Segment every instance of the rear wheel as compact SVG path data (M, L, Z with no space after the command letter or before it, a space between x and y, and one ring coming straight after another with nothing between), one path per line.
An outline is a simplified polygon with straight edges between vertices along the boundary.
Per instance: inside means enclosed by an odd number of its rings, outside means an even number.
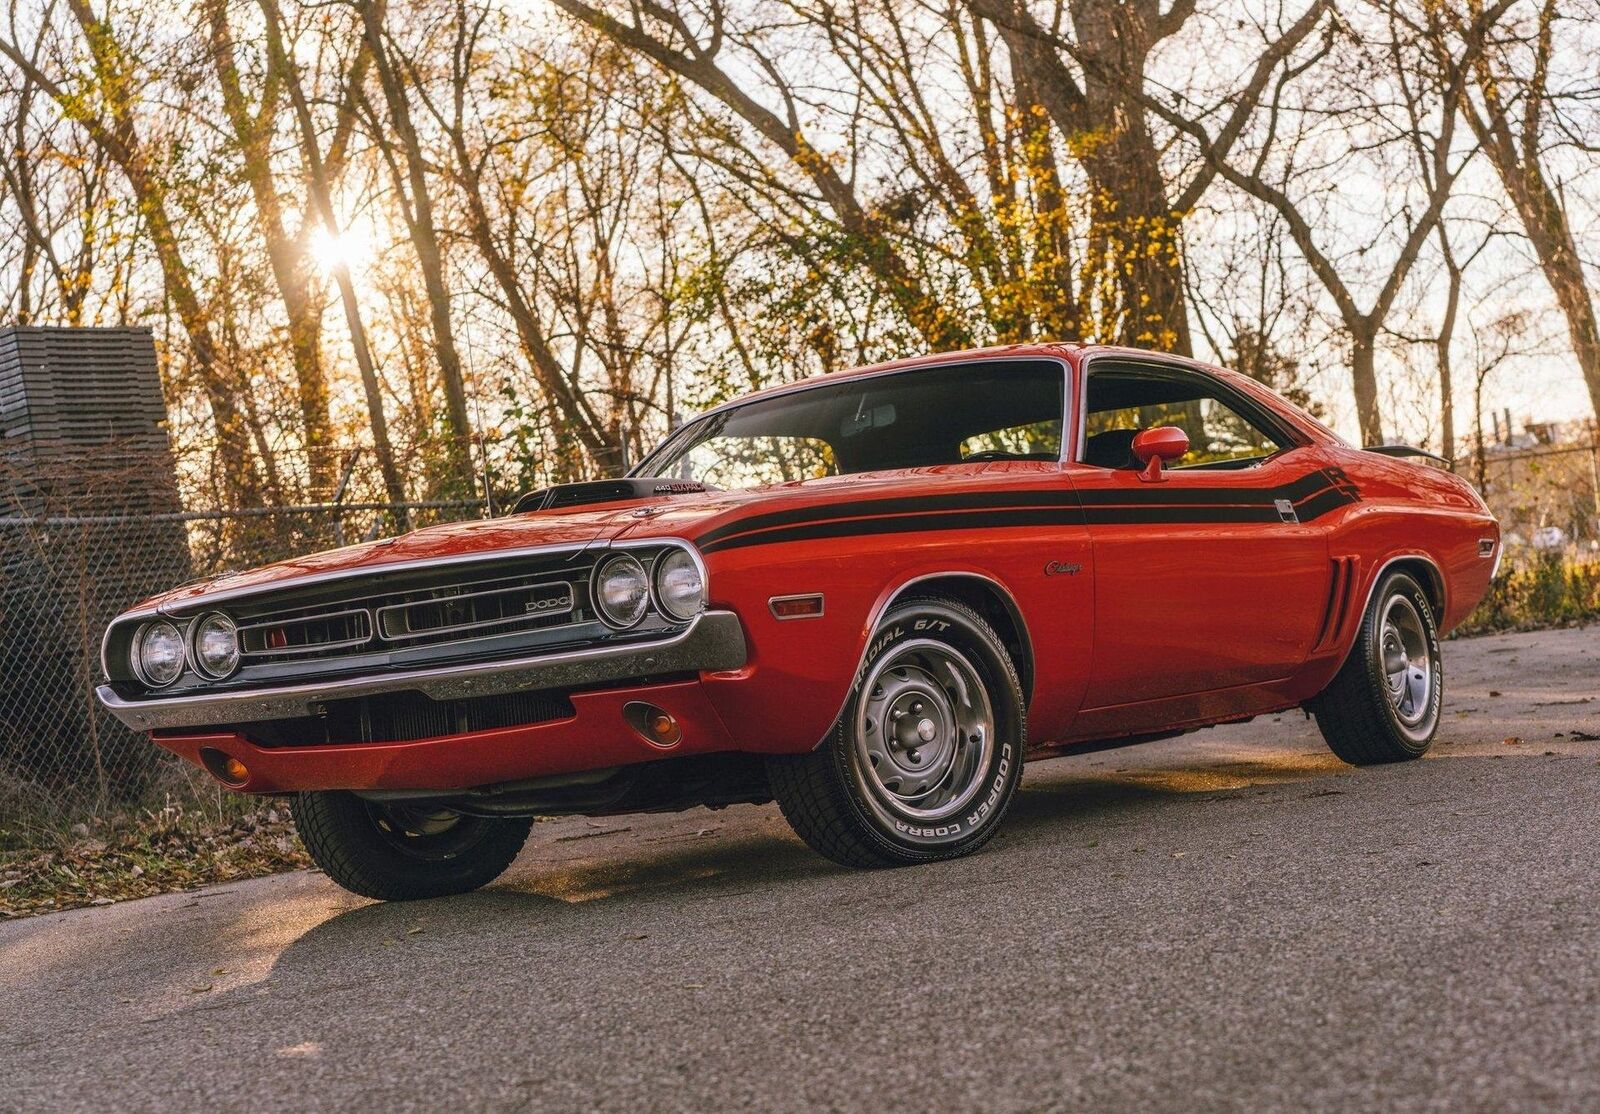
M338 884L360 895L385 900L409 900L467 893L492 881L513 861L525 842L533 823L530 817L485 818L466 815L445 809L368 801L346 791L298 793L292 805L297 831L314 861Z
M973 852L992 836L1020 780L1025 734L1025 711L1017 672L1000 638L976 612L952 600L914 599L891 608L875 634L859 679L834 730L817 751L769 759L769 779L784 815L810 847L834 861L857 867L893 866L951 858Z
M1387 575L1375 591L1350 655L1331 684L1308 705L1327 744L1338 757L1354 765L1371 765L1418 758L1427 751L1438 728L1443 692L1442 658L1432 607L1421 585L1408 574L1397 572Z

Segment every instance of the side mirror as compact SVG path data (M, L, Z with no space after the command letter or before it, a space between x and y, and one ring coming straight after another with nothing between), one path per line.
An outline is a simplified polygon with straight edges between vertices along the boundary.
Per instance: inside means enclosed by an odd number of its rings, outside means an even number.
M1164 462L1180 459L1190 450L1188 435L1180 428L1173 426L1161 426L1142 430L1134 438L1131 446L1133 455L1146 465L1139 477L1146 482L1159 482L1163 479L1162 468Z

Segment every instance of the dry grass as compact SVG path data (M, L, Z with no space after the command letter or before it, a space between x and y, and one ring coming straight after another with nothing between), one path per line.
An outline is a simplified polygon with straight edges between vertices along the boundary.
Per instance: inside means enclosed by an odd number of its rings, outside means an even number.
M1579 625L1600 620L1600 560L1572 560L1553 554L1532 559L1524 564L1508 565L1494 581L1487 596L1455 633L1465 636L1511 630L1524 630Z
M0 917L13 917L116 902L307 867L311 864L295 835L286 805L281 801L235 798L216 804L171 801L159 807L93 815L62 830L39 825L5 831L4 849L0 849Z

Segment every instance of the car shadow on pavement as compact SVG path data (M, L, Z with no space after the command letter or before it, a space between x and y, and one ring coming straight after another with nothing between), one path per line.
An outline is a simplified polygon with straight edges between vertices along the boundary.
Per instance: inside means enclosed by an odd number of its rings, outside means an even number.
M559 948L567 925L587 932L592 918L604 915L625 923L638 905L660 899L693 904L836 877L871 877L816 856L789 832L775 806L736 806L725 813L708 813L692 827L681 822L638 834L624 827L604 832L578 855L560 837L540 839L537 827L528 851L498 884L477 893L428 901L363 905L321 922L284 949L274 965L274 976L301 978L339 970L348 955L379 950L370 962L387 968L386 956L410 963L420 944L448 938L454 947L467 946L478 934L497 941L526 935ZM1127 821L1148 810L1207 800L1252 788L1335 777L1349 770L1330 757L1279 754L1267 759L1164 765L1158 762L1090 771L1068 760L1033 770L1013 803L999 840L982 854L1004 856L1007 847L1048 839L1077 825Z

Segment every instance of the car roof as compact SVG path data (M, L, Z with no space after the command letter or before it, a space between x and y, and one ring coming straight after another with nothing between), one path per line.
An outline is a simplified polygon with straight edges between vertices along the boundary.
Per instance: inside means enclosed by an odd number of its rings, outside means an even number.
M686 420L678 428L712 414L760 400L839 381L979 360L1059 359L1077 367L1094 356L1166 363L1220 377L1255 397L1315 441L1344 442L1333 430L1251 379L1231 370L1178 354L1128 346L1057 341L996 346L922 355L823 373L787 383L775 384L710 408Z
M817 374L791 382L775 384L741 396L704 411L697 418L731 407L824 384L894 372L936 367L979 360L1014 360L1047 358L1078 361L1092 355L1120 355L1132 358L1160 358L1179 362L1192 367L1206 367L1188 358L1152 350L1074 342L1035 342L920 355Z

